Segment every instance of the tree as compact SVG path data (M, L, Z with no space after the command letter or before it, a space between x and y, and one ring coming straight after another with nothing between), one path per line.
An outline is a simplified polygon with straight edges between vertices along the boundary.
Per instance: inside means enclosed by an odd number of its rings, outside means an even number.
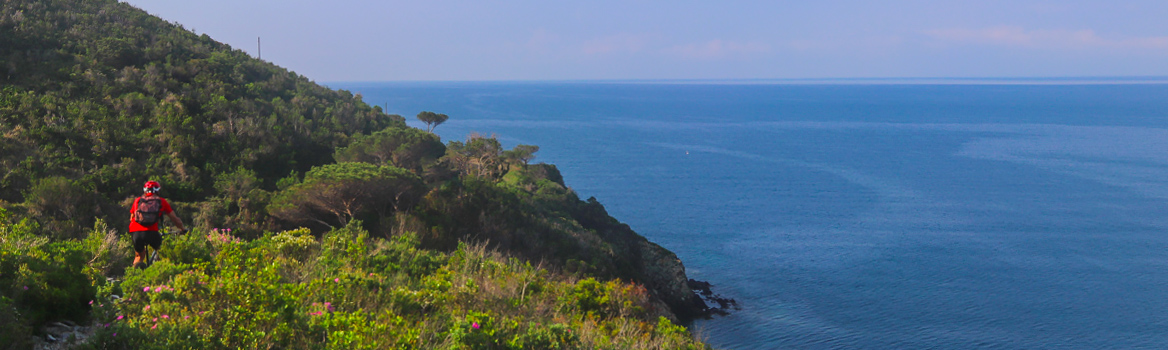
M278 193L268 208L270 215L292 223L316 222L333 228L346 226L350 220L372 212L379 219L386 217L390 211L396 212L412 207L424 192L425 187L420 178L407 170L390 166L380 166L366 163L346 162L315 167L306 174L304 181Z
M494 179L507 172L508 164L504 161L502 147L498 140L494 137L485 137L478 134L471 134L465 142L453 141L447 146L448 153L443 157L451 167L462 174L484 178Z
M504 152L504 157L510 159L522 162L525 166L528 165L529 161L535 158L535 152L538 152L539 147L535 145L529 145L521 144L514 147L512 150Z
M92 191L81 181L74 181L58 176L37 179L25 195L25 204L30 214L39 220L46 230L59 237L66 237L77 234L87 225L92 225L95 208Z
M347 147L337 149L333 157L339 162L364 162L379 165L391 165L416 171L420 169L426 164L442 156L445 152L445 147L436 135L412 128L388 128L369 135L357 135L352 139Z
M417 119L423 122L427 125L427 132L432 132L434 128L443 123L449 118L447 115L426 111L422 111L417 115Z

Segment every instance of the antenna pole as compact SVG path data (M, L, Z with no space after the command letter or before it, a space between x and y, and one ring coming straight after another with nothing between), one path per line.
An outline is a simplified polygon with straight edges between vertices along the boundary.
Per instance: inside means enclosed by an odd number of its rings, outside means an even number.
M257 36L257 58L262 60L262 47L260 39L261 38Z

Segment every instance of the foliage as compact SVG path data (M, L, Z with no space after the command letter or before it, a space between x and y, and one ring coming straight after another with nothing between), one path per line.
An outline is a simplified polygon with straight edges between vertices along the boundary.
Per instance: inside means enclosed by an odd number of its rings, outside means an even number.
M350 220L373 214L372 218L382 222L389 213L405 210L412 207L418 200L425 188L420 177L401 168L360 163L347 162L327 165L314 168L306 174L304 181L278 193L268 208L273 216L294 223L314 222L330 227L346 226Z
M0 108L0 200L16 203L27 202L36 215L57 220L43 223L46 231L79 232L93 223L92 216L104 216L116 227L127 223L119 203L149 177L164 182L167 197L180 202L209 202L188 209L211 211L204 218L224 218L217 225L231 225L258 235L261 227L244 227L263 223L263 196L248 191L227 193L215 183L223 181L225 174L249 174L255 180L251 187L272 190L278 178L332 161L333 148L347 144L349 136L391 128L406 129L402 116L388 115L362 101L360 95L328 89L290 71L249 57L246 53L150 15L127 4L112 0L16 0L0 2Z
M417 172L437 159L445 153L445 147L436 135L415 129L388 128L369 135L356 135L346 147L338 148L334 157L339 162L364 162L379 165L390 165Z
M539 147L534 145L529 145L521 144L514 147L512 150L503 152L503 158L510 159L521 162L526 166L531 160L535 158L535 153L539 151Z
M434 128L443 123L450 118L446 115L427 111L423 111L417 114L416 118L421 121L427 125L427 132L432 132Z
M705 349L684 329L665 319L634 312L595 313L561 305L597 305L598 292L604 295L604 305L629 309L649 307L650 298L643 287L618 281L572 280L505 256L479 245L464 245L449 254L420 248L416 239L408 235L395 240L370 240L357 223L325 234L318 242L302 230L270 234L252 241L236 241L224 244L209 266L172 262L172 255L199 255L174 249L161 261L144 270L133 270L115 287L103 289L109 293L121 291L120 299L102 294L94 314L99 324L111 324L98 329L89 346L100 349L179 347L206 349L269 348L318 349L335 348L358 349L582 349L605 348L644 349ZM297 279L280 273L294 265ZM191 233L189 240L206 239L207 235ZM183 249L199 249L197 244L186 244ZM306 257L299 264L292 256ZM308 247L319 246L319 255Z
M502 157L503 149L496 137L486 137L476 134L471 134L465 142L453 141L448 145L447 152L443 159L449 166L463 175L489 179L495 179L502 175L508 170L509 165Z
M0 298L16 309L15 313L6 316L20 319L28 324L42 324L48 320L64 318L79 320L85 317L88 311L88 302L95 293L91 276L86 273L87 264L92 256L78 240L49 241L34 235L36 225L25 219L19 222L12 222L6 211L0 208L0 287Z

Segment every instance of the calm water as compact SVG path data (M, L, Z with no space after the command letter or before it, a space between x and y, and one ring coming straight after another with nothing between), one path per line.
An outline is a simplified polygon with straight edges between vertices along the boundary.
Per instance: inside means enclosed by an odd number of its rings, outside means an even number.
M368 102L409 117L424 109L449 114L452 118L436 130L445 140L464 139L471 131L496 135L508 148L519 143L540 145L537 161L556 164L580 197L596 196L616 218L681 256L691 277L712 282L721 294L737 299L744 309L727 317L697 322L694 328L713 345L736 349L1168 349L1168 85L893 85L654 84L650 83L355 83L330 85L363 94Z

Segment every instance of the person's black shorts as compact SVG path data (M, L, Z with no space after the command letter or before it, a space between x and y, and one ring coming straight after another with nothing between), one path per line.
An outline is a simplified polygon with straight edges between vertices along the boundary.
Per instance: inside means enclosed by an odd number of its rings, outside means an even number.
M157 231L137 231L135 232L131 232L131 236L134 249L138 252L144 252L147 245L148 245L157 250L161 247L162 239L161 234Z

